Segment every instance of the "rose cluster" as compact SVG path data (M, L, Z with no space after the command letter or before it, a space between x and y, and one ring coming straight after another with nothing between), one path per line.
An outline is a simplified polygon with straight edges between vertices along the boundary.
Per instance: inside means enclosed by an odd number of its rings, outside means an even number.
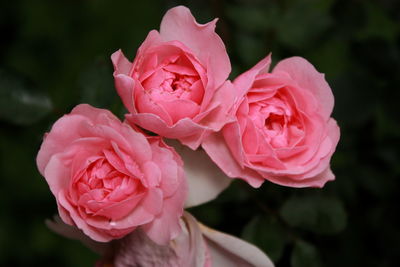
M339 128L331 115L334 103L332 92L324 77L305 59L297 57L282 60L270 71L270 55L232 81L228 80L231 64L223 42L215 31L216 19L204 25L197 23L188 8L180 6L168 10L161 23L160 31L152 30L138 50L132 63L119 50L111 56L114 68L115 87L128 112L123 123L109 111L81 104L57 121L45 137L37 157L37 165L56 199L61 220L49 223L51 228L62 234L99 247L101 243L117 239L119 243L107 249L103 260L109 262L105 255L113 254L112 261L115 266L156 266L161 262L168 266L226 266L242 261L244 266L272 266L270 260L257 248L236 238L208 229L184 211L184 207L205 202L213 198L229 184L230 177L242 179L253 187L259 187L266 180L281 185L295 187L320 187L335 177L330 168L330 160L339 139ZM201 165L210 158L209 166Z

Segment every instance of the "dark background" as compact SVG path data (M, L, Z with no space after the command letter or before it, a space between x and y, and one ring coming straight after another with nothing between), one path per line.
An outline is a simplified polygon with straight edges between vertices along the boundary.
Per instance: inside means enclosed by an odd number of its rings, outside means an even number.
M45 1L18 0L0 2L0 189L0 266L91 266L98 257L79 243L56 235L46 228L44 220L56 213L56 205L46 183L36 169L35 158L43 135L59 117L68 112L76 105L83 102L110 109L120 116L125 112L114 90L110 55L120 47L132 61L138 47L151 29L158 29L163 14L168 8L181 4L188 5L199 22L204 23L219 16L217 31L225 41L233 66L232 78L249 68L272 51L274 64L281 59L295 55L305 57L324 73L333 90L336 102L334 114L341 128L341 139L332 161L332 167L337 178L322 189L294 189L277 186L267 182L258 191L237 180L216 201L190 210L199 220L212 227L244 238L256 244L274 260L277 266L311 267L316 266L397 266L400 249L400 220L398 215L400 168L400 126L399 122L400 76L400 1L392 0L369 1L355 0L264 0L164 1L49 0Z

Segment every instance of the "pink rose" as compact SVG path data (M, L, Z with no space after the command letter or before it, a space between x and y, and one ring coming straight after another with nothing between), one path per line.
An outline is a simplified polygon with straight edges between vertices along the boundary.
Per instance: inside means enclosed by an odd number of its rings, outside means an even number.
M115 86L124 104L130 113L125 117L129 122L168 138L178 139L184 144L194 149L198 147L204 137L210 132L219 131L228 120L228 110L232 106L234 97L232 84L226 80L231 70L230 62L224 44L214 30L217 19L205 24L198 24L187 7L180 6L171 9L166 13L161 23L160 32L154 30L150 32L138 51L133 63L129 62L120 50L111 55L114 67Z
M271 73L267 73L270 62L269 56L251 69L237 78L233 83L239 92L238 101L235 109L236 121L225 126L222 131L209 137L203 142L203 147L212 159L228 176L242 178L255 187L260 186L265 179L281 185L296 187L322 187L327 181L335 179L329 164L339 139L339 128L334 119L330 118L334 103L332 92L323 75L318 72L309 62L302 58L295 57L280 61Z
M178 154L158 137L147 137L134 129L126 123L122 123L112 114L106 110L94 108L88 105L82 104L74 108L71 113L60 118L53 126L50 132L46 135L37 157L37 164L40 172L45 178L56 199L60 216L64 222L77 227L94 240L103 242L122 237L139 227L154 241L160 244L164 244L179 234L181 230L179 220L183 212L183 207L187 192L187 188L183 170L183 164Z

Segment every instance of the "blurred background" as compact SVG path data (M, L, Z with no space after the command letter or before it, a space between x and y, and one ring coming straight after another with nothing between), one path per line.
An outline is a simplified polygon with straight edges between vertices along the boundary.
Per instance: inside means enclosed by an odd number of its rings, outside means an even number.
M181 4L189 6L199 22L204 23L219 16L217 31L225 42L233 67L231 78L248 69L272 51L274 64L285 57L300 56L307 58L321 72L325 73L334 93L336 102L334 114L341 128L341 139L331 164L337 179L321 189L290 189L267 182L257 191L238 180L215 201L190 210L204 224L244 238L257 245L269 255L278 266L310 267L321 266L395 266L400 252L400 216L396 216L398 212L400 177L400 125L399 121L400 81L400 1L392 0L247 0L169 1L43 0L37 1L19 0L0 2L0 210L0 266L92 266L98 257L78 242L58 236L45 227L44 220L56 213L55 201L46 183L37 171L35 160L43 135L59 117L68 112L79 103L89 103L97 107L108 108L121 117L125 111L113 87L112 68L109 56L120 47L132 61L138 47L151 29L158 29L162 16L168 8Z

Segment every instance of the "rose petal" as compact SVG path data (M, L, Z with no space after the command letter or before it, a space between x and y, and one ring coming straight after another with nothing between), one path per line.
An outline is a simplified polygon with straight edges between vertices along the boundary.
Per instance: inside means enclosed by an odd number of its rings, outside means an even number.
M195 133L200 133L208 129L207 127L199 125L188 118L181 119L175 124L170 126L165 123L160 117L154 114L146 113L142 113L138 114L127 114L126 119L130 124L134 124L138 125L143 128L153 132L156 132L160 135L167 138L178 139L191 136ZM199 146L197 143L193 149L195 149ZM190 143L199 142L197 139ZM189 143L187 145L191 146Z
M198 24L188 8L182 6L178 6L167 11L161 23L160 30L160 34L164 41L178 40L190 48L203 64L209 62L210 60L208 72L211 73L215 80L214 86L218 87L220 85L226 80L231 70L230 62L223 42L215 32L216 19L206 24Z
M51 157L45 168L43 172L43 176L44 176L48 184L50 189L54 196L58 195L59 191L63 190L69 186L69 181L71 177L70 169L66 166L64 165L63 160L59 157L61 157L60 154Z
M78 130L85 118L79 115L70 115L68 114L59 119L52 127L51 131L46 135L37 156L36 160L39 171L44 177L44 172L47 165L52 155L63 151L66 146L78 138L80 138L79 132ZM66 127L70 130L65 131Z
M183 159L184 163L184 167L187 178L189 193L185 203L185 208L196 206L205 203L214 199L224 190L228 187L231 181L210 159L202 150L194 151L182 145L178 142L173 140L168 140L168 143L173 146Z
M231 110L234 104L235 98L235 88L230 81L226 81L215 93L215 94L206 110L202 110L202 112L194 119L203 125L207 125L215 131L220 131L223 126L229 122L233 121L233 117L231 114Z
M205 138L202 146L208 155L219 168L224 171L225 174L232 178L240 178L248 182L252 186L256 188L260 187L264 180L258 173L254 171L247 168L242 168L240 166L232 155L229 149L226 144L224 139L221 133L215 133Z
M271 63L271 54L270 54L265 58L263 59L254 66L254 67L240 75L235 79L233 83L234 85L237 89L237 101L235 102L239 102L238 100L242 98L252 86L253 83L257 75L258 75L267 71L268 71L269 67Z
M135 112L133 97L133 89L135 85L134 79L129 76L132 67L132 63L128 61L120 49L112 54L111 59L114 67L114 71L113 75L115 80L115 86L119 95L124 103L125 107L131 112Z
M134 209L143 198L143 194L136 194L124 200L111 205L108 204L107 206L97 211L93 216L103 216L115 221L120 219L126 216L133 209Z
M169 115L172 121L172 124L174 124L180 120L184 118L192 118L198 113L200 108L197 104L190 100L180 99L176 99L178 100L170 101L158 101L158 104L164 108L164 109Z
M209 228L201 224L199 224L208 246L211 256L213 266L246 266L269 267L273 267L274 265L270 259L258 248L251 244L235 237Z
M164 199L163 207L160 213L149 223L143 226L142 228L151 239L158 244L163 245L167 244L171 240L177 237L181 231L179 220L183 213L183 204L188 194L184 194L175 194L168 198ZM187 192L187 189L183 172L181 172L179 186L177 190L178 192Z
M288 73L291 77L299 86L305 90L310 90L313 95L318 99L320 110L321 113L325 119L329 118L332 112L334 104L334 100L331 88L329 86L324 77L324 74L319 73L312 64L305 59L300 57L293 57L280 61L275 67L273 72L284 72Z

